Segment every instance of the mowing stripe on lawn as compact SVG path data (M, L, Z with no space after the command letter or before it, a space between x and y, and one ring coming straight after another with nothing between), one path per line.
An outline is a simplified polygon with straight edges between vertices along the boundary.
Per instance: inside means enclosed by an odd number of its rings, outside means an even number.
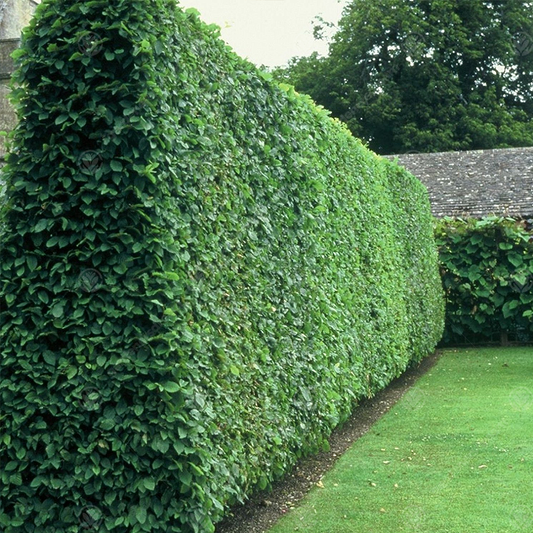
M269 533L285 533L297 531L317 533L378 533L403 532L446 533L505 533L533 531L533 347L518 348L486 348L445 350L439 362L409 390L399 402L341 457L334 467L300 505L281 520Z

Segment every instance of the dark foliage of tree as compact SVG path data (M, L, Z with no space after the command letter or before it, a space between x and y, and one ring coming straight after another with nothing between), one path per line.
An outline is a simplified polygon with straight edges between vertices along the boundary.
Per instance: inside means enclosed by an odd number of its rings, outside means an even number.
M274 73L278 79L294 84L297 90L308 94L346 123L355 135L367 141L377 153L427 152L521 146L533 145L533 3L519 0L373 0L353 0L345 10L327 58L313 56L293 59L289 66Z

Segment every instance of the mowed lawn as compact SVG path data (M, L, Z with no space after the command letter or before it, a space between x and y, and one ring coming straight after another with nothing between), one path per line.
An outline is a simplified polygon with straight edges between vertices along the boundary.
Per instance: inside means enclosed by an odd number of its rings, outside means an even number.
M533 531L533 347L517 348L446 349L434 368L417 382L395 406L342 456L335 466L311 492L298 508L290 511L269 533L309 532L314 533L380 533L403 532L446 533L527 533Z

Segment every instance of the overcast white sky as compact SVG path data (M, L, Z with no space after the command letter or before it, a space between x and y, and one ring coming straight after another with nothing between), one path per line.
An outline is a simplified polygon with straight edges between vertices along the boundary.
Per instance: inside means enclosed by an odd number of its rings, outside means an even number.
M201 18L208 23L214 23L221 27L223 39L240 55L259 65L276 66L284 65L291 57L309 55L315 50L322 54L327 53L327 44L315 40L312 34L314 17L318 14L328 21L337 23L348 0L178 0L183 7L195 7L201 14Z

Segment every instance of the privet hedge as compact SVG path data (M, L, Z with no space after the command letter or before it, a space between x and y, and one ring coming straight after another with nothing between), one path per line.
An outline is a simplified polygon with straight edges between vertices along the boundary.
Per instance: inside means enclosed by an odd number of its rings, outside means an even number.
M170 0L44 1L25 36L18 60L14 98L21 120L14 134L5 176L7 182L0 256L0 525L4 532L64 533L85 530L121 532L209 532L228 506L282 475L299 457L319 449L334 426L344 421L359 398L371 395L435 348L443 330L443 301L427 195L422 185L399 167L372 154L323 111L288 87L281 87L232 52L219 39L217 29L203 25L194 12L183 12Z
M527 221L519 222L511 218L487 217L481 220L444 219L438 222L435 233L439 249L442 276L446 297L446 325L443 343L456 344L502 341L531 342L533 337L533 234Z

